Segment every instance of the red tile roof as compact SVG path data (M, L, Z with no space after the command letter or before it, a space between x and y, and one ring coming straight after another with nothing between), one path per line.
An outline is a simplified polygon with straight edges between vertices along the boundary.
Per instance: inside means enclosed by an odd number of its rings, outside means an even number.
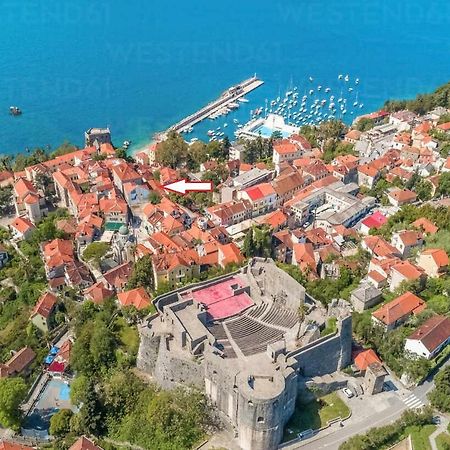
M421 255L430 256L432 257L436 264L439 268L445 267L449 265L449 258L445 250L441 249L428 249L421 252Z
M252 201L257 201L263 199L263 198L271 195L275 195L275 191L270 183L261 183L261 184L251 187L245 190L245 191L249 197Z
M435 234L439 229L435 224L426 218L425 217L421 217L412 223L412 226L421 229L426 233L429 234Z
M11 441L4 441L0 442L0 450L32 450L36 448L36 447L27 446L23 444L16 443Z
M432 317L429 319L413 333L408 338L408 339L421 341L424 346L431 352L432 352L448 339L450 338L450 318L438 315Z
M71 450L102 450L102 448L94 444L94 442L84 436L82 436L68 449Z
M122 306L134 306L136 309L141 310L146 308L150 306L151 302L149 296L143 287L138 287L140 288L133 289L129 291L120 293L117 296L118 300Z
M373 349L369 349L358 353L358 355L354 358L354 362L358 369L362 371L365 371L369 365L375 362L380 363L381 365L381 361Z
M40 298L34 308L31 315L32 317L37 314L42 316L47 319L49 318L57 302L57 297L53 294L49 292L45 292Z
M403 318L412 314L416 315L423 311L426 307L426 302L409 291L390 302L384 305L373 313L371 314L380 321L387 325L390 325Z

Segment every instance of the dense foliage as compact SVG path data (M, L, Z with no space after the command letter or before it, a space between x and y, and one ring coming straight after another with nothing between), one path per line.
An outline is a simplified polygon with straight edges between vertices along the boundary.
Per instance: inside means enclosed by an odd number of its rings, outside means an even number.
M135 375L133 370L137 349L135 342L131 343L129 337L130 333L137 333L136 329L126 324L113 301L106 301L101 308L89 302L84 304L77 313L74 324L77 338L74 345L71 357L71 364L78 374L71 386L71 399L73 403L80 406L80 411L73 416L69 413L59 413L52 421L53 434L62 442L69 442L74 435L89 434L100 437L106 437L121 442L126 441L144 448L175 449L188 449L201 440L209 421L208 409L204 395L194 389L188 390L162 391L152 385L148 385Z
M271 245L272 241L271 236L272 236L271 227L264 225L266 226L254 226L249 229L246 235L242 249L242 253L247 257L271 257L272 249Z
M19 405L23 400L26 394L27 390L26 384L22 378L18 377L14 378L0 378L0 424L4 427L12 428L17 430L20 423Z
M450 81L444 85L436 89L433 93L425 94L419 94L414 100L389 100L385 103L384 108L389 111L397 111L407 109L422 115L438 106L446 108L450 108Z
M357 435L350 438L344 443L340 445L339 450L378 450L392 445L404 438L403 434L407 427L416 426L421 426L432 423L432 412L429 408L422 411L410 410L405 411L400 418L392 424L381 427L373 428L363 435Z
M432 405L440 411L446 413L450 412L450 367L448 365L436 376L435 381L435 387L429 395L429 399Z

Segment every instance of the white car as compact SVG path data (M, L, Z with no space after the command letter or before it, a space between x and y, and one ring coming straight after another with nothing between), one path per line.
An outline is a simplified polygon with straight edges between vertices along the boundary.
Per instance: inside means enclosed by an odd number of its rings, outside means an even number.
M343 388L342 391L347 397L348 398L352 398L354 396L353 392L349 389L347 388Z

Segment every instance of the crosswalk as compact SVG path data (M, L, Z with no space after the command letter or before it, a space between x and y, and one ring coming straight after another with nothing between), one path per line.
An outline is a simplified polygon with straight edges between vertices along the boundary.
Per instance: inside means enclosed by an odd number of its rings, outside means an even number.
M413 394L411 394L403 400L407 407L412 409L416 409L420 408L424 406L424 403L418 398Z

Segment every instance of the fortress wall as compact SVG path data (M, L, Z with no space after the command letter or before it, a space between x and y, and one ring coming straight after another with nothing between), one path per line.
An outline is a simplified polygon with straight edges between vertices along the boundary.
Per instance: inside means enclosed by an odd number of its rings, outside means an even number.
M304 376L319 376L331 373L341 369L350 364L351 360L351 348L352 342L351 327L352 325L351 316L347 316L339 325L339 329L337 334L329 338L321 339L320 342L314 342L295 352L288 356L297 359L297 367Z
M282 439L284 427L294 411L297 393L297 377L295 371L291 371L286 376L284 389L279 395L272 398L262 399L255 397L248 398L241 390L238 394L238 421L239 443L243 450L271 450L277 447Z
M159 350L153 374L158 384L165 389L172 389L180 385L187 386L192 385L202 389L204 388L204 371L203 364L193 359L185 358L179 353L168 350L166 346L166 339L162 338L160 342Z
M295 280L289 275L277 267L274 263L270 264L265 263L260 276L264 283L265 295L268 296L276 295L282 292L286 293L285 304L281 305L296 311L297 311L305 299L305 289ZM255 264L254 269L258 269L263 266Z
M162 336L154 336L152 337L149 329L140 329L140 343L137 358L137 368L142 371L146 373L153 374L154 372L158 355L161 337Z

